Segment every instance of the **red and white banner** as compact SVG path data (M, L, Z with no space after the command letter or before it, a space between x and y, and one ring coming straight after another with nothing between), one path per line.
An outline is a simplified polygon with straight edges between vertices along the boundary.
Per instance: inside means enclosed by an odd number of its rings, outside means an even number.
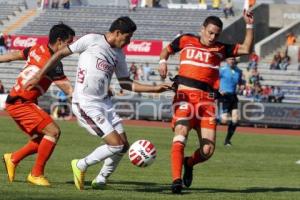
M146 40L132 40L130 44L124 47L123 50L126 55L147 56L159 56L161 52L163 47L163 43L162 41L154 40L150 41ZM29 47L38 44L47 44L48 40L48 36L36 36L16 35L11 35L11 40L9 43L11 44L10 49L13 50L21 50L27 47ZM9 40L7 36L6 37L6 41Z
M123 48L123 50L126 55L149 56L159 56L162 50L163 46L163 42L161 41L154 40L150 41L144 40L132 40L128 45Z

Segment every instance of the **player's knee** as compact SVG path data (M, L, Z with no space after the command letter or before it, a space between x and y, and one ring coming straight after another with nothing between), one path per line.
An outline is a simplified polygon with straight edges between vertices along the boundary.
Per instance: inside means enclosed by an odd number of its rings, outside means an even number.
M221 123L223 124L227 124L229 120L228 121L228 117L224 116L221 116Z
M187 140L185 136L183 135L175 135L173 138L173 143L179 142L180 143L181 143L185 145L186 144L186 140Z
M232 122L233 124L237 124L238 122L238 116L233 116L232 118Z
M179 124L177 124L175 128L175 132L177 136L178 135L187 136L189 130L188 126L183 125Z
M200 147L200 153L201 157L205 160L207 160L213 155L215 148L215 146L213 142L209 140L204 140L204 144L203 144L201 149Z
M124 146L125 145L107 145L110 152L114 153L112 154L117 154L122 153Z

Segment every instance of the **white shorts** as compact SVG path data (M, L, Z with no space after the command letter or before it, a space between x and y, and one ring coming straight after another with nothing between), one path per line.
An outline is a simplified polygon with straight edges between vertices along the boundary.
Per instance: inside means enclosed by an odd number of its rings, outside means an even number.
M103 103L98 106L89 106L88 108L85 106L81 107L80 104L76 103L72 103L72 109L74 114L77 118L79 125L87 129L90 134L104 138L107 135L114 131L116 131L120 134L125 132L124 131L123 126L121 122L122 120L119 116L115 111L111 103L102 105L104 104Z

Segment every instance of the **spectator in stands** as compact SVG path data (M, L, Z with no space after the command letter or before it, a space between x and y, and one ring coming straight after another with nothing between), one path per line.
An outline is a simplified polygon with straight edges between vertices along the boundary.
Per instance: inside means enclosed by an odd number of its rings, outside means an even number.
M133 80L137 80L138 79L137 72L137 65L136 67L135 62L132 62L132 63L129 70L130 78Z
M275 102L277 103L281 103L284 98L284 92L282 92L281 88L279 86L275 86L277 87L274 87L273 94L275 98Z
M262 78L259 73L257 69L258 68L254 68L251 73L250 81L249 79L250 84L254 85L259 84L259 81L263 79Z
M261 87L262 89L262 96L261 98L262 102L268 102L271 94L272 94L272 88L267 85Z
M248 97L252 97L254 92L252 87L250 85L246 85L245 89L244 90L242 95Z
M254 7L253 6L256 4L256 0L249 0L249 7L250 9Z
M12 39L11 35L7 35L7 37L5 41L7 50L10 51L11 49L12 43Z
M256 102L262 102L262 89L260 84L258 83L254 85L253 97L253 101Z
M160 4L160 0L153 0L153 7L158 8L162 7Z
M232 0L224 0L224 6L223 10L226 20L228 17L229 16L233 16L231 17L235 16L233 9L233 4Z
M286 50L284 54L284 55L281 56L281 62L279 64L279 69L283 70L287 70L287 68L290 63L290 55L289 57Z
M68 98L66 94L61 90L60 89L57 93L58 105L58 110L57 117L59 118L63 118L67 116L68 114Z
M220 8L220 6L221 0L212 0L212 9L217 10L221 9Z
M281 62L282 57L281 59L281 53L279 52L277 52L274 56L272 61L271 62L270 69L276 69L274 70L280 69L279 65Z
M0 81L0 94L4 94L5 93L5 89L3 84L1 80Z
M206 0L199 0L199 4L206 4Z
M231 57L226 59L226 64L220 68L219 72L220 80L220 93L221 95L219 99L221 116L221 124L228 124L228 128L226 137L224 143L225 146L231 146L231 139L235 131L238 124L239 117L238 110L238 102L237 91L239 87L242 83L242 70L239 69L235 58Z
M52 0L51 8L54 9L58 9L59 5L59 0Z
M136 80L144 80L144 77L143 66L141 63L137 68L137 73L138 79Z
M0 55L1 55L5 54L7 50L6 45L6 43L3 33L0 33Z
M289 32L286 36L286 45L287 47L295 44L296 42L296 37L293 32Z
M130 0L130 9L128 10L132 11L136 11L136 9L138 5L139 0Z
M62 4L64 9L70 9L70 0L63 0L63 3Z
M254 50L249 56L249 62L248 67L249 69L253 69L253 68L257 67L259 59L259 57L255 52Z
M150 79L151 72L151 68L149 67L149 63L145 63L144 67L143 65L143 69L144 77L145 81L149 81Z

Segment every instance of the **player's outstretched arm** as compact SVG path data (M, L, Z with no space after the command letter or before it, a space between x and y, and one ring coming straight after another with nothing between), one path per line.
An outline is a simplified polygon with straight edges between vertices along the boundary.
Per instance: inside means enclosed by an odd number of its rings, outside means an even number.
M21 51L14 51L3 55L0 55L0 63L7 62L9 62L17 60L25 60L24 55L23 57L23 52Z
M162 79L165 79L166 78L168 73L167 60L169 58L170 52L169 54L168 50L166 46L162 51L160 55L159 68L158 70L160 75Z
M245 10L243 14L245 23L246 23L246 33L245 38L243 44L241 44L238 50L237 54L240 55L250 54L251 53L251 49L253 46L254 35L253 26L254 20L253 13Z
M121 87L123 89L135 92L139 92L154 93L158 93L166 91L171 90L171 83L167 84L168 83L163 84L155 85L157 86L142 84L136 81L132 80L128 77L126 78L120 78L118 79Z
M52 55L52 56L43 68L30 79L28 81L23 87L25 88L23 89L29 90L33 88L38 84L41 79L45 74L56 66L61 59L72 54L71 50L67 47L65 47L63 48Z

